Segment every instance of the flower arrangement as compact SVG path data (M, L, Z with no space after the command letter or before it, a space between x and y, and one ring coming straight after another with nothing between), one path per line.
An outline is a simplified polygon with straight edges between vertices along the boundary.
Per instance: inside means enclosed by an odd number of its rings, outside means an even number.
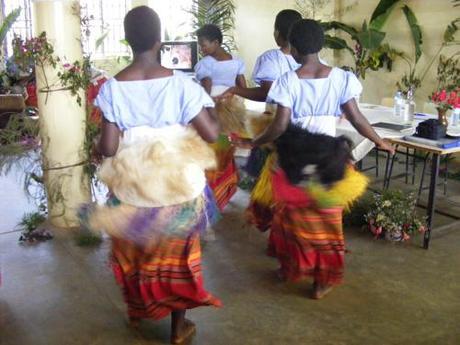
M438 83L436 91L432 93L432 95L428 97L436 106L436 107L440 113L445 113L447 110L460 107L460 56L459 58L460 53L457 53L448 58L442 55L440 56L437 71L437 77Z
M460 108L460 88L455 91L447 92L447 89L440 90L433 92L429 98L431 102L435 104L439 112L444 112L450 109L456 108Z
M394 191L386 191L381 194L375 194L371 202L368 213L364 216L369 229L377 238L382 237L394 241L404 241L409 239L410 235L418 232L423 233L426 229L426 222L421 218L417 216L415 211L416 203L416 197L412 194L406 194L401 191L398 190Z

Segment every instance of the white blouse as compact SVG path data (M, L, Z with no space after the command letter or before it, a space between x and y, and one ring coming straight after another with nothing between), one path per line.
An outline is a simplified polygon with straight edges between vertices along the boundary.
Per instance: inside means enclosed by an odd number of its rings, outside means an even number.
M195 67L196 77L200 81L205 78L208 78L212 79L213 85L217 85L229 87L232 87L236 85L236 79L238 75L244 75L245 71L245 64L241 59L234 57L230 60L219 61L214 58L210 56L206 56L198 62Z
M200 113L203 107L214 107L213 101L202 87L184 74L176 71L173 76L137 81L118 81L113 77L103 84L94 104L101 109L107 121L114 123L123 131L135 127L145 126L157 128L179 124L187 125Z
M341 106L346 103L351 99L358 96L362 91L362 85L353 73L345 71L339 68L332 68L327 78L311 79L300 79L295 71L287 72L280 78L273 83L268 95L268 101L272 102L291 109L291 122L313 132L335 136L336 132L336 117L342 114Z

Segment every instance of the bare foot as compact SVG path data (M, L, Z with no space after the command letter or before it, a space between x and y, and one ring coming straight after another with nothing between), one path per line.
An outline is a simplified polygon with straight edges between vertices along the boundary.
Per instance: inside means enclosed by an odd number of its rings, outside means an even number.
M182 327L175 332L176 334L171 335L171 344L182 344L194 335L196 331L196 327L194 323L188 319L184 319L184 321Z
M276 271L277 277L282 281L287 281L286 275L284 273L282 269L283 268L278 268Z
M318 299L318 300L323 298L329 293L333 290L334 286L332 285L320 285L316 283L314 283L313 288L313 292L311 298L314 299Z
M135 330L139 329L140 325L141 319L136 317L129 317L128 320L128 327Z

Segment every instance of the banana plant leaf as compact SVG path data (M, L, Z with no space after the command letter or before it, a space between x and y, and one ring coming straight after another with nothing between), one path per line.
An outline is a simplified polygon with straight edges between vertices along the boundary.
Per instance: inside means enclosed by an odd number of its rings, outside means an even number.
M354 53L353 49L349 47L345 40L338 37L331 36L326 34L324 37L325 37L325 42L324 46L327 48L334 49L338 50L345 49L349 50L352 54Z
M378 31L367 26L367 24L365 20L362 27L362 30L356 34L356 37L359 42L363 48L371 50L377 49L381 44L383 40L385 37L386 33L379 31Z
M411 31L415 49L415 63L417 63L422 53L421 48L422 42L423 44L422 33L421 28L417 21L417 19L412 11L406 4L402 9L407 20L409 24Z
M320 22L320 24L325 32L326 32L330 30L341 30L347 33L354 38L357 35L358 31L353 27L349 25L336 21L332 21L328 22Z
M19 7L9 13L4 20L0 25L0 44L2 44L8 32L11 28L14 23L20 15L21 11L21 7Z
M394 8L401 0L381 0L378 4L373 13L371 17L369 25L372 29L377 30L381 30L391 13Z

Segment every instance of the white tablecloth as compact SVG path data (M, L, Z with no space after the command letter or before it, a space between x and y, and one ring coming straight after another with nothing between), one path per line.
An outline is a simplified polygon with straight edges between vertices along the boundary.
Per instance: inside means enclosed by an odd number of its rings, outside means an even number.
M358 161L365 157L375 146L371 141L361 136L346 119L338 118L337 121L337 136L342 135L346 135L353 141L354 145L353 155L356 161ZM366 104L360 103L359 107L361 111L371 124L374 124L379 122L394 123L400 124L400 120L393 115L393 108L378 105ZM399 138L413 133L418 123L431 117L436 118L435 114L430 116L418 117L415 118L411 129L402 131L397 131L379 128L375 128L376 132L383 138ZM253 111L262 113L265 109L265 103L259 102L246 101L246 107Z
M365 157L375 146L369 139L362 137L350 123L347 119L339 118L337 121L337 136L341 135L345 135L353 141L354 145L353 155L356 161L358 161ZM374 124L379 122L394 123L400 124L400 122L393 114L393 108L378 105L360 104L359 106L361 111L371 124ZM424 119L416 119L412 128L404 131L398 131L380 128L374 128L379 135L383 138L400 138L406 135L412 134L417 124Z

